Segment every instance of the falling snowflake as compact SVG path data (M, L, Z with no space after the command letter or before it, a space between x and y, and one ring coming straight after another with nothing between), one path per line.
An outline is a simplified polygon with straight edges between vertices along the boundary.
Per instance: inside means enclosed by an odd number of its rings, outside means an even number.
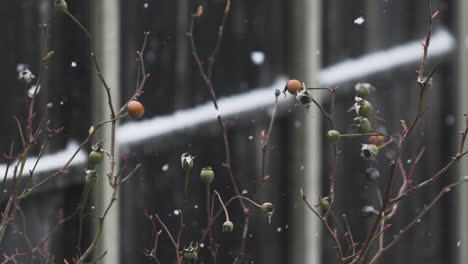
M354 20L354 24L359 25L363 24L365 21L365 19L361 16L359 17Z
M263 64L265 60L265 54L263 52L259 51L252 51L250 55L251 60L254 64L259 65Z

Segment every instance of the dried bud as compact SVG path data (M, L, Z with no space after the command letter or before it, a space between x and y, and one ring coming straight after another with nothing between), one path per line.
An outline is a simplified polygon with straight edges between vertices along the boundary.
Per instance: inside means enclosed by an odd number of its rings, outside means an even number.
M97 171L95 170L85 170L86 174L85 181L86 184L94 184L97 180Z
M273 215L274 211L274 207L272 203L266 202L262 204L261 208L261 212L266 215L270 217Z
M186 152L187 153L183 153L181 157L181 165L184 170L189 170L193 168L194 164L193 160L194 160L195 157L191 156L190 154Z
M367 217L372 215L373 214L378 214L378 212L374 207L370 205L368 205L364 206L361 210L361 214L363 217Z
M379 152L379 147L376 146L372 144L362 144L361 151L361 156L366 159L375 160Z
M334 144L338 142L340 138L341 135L340 134L337 130L330 130L327 132L326 139L328 143Z
M302 88L302 84L297 80L293 79L288 81L284 89L285 92L286 90L291 94L296 95Z
M281 93L282 92L278 89L275 89L275 96L278 97Z
M417 82L422 89L425 89L431 87L433 82L431 77L428 81L427 77L421 77L423 78L418 78Z
M214 173L211 167L206 167L202 169L200 173L200 177L203 183L207 185L211 183L213 181L214 177Z
M223 224L222 229L223 232L232 232L234 227L233 222L229 221L225 221Z
M300 103L299 104L305 107L309 107L311 103L313 98L312 96L308 91L304 89L299 91L296 96L296 100Z
M371 93L375 91L375 89L371 84L367 83L357 83L355 86L356 97L357 96L361 98L365 98L368 97Z
M63 0L56 0L55 3L55 7L57 11L64 13L68 11L68 7L66 2Z
M28 84L32 82L33 79L35 79L35 77L30 70L26 68L26 69L20 72L19 71L18 80L19 80L24 83Z
M365 174L368 179L368 180L373 181L377 180L380 176L380 175L379 171L375 168L373 167L369 167L371 168L366 169Z

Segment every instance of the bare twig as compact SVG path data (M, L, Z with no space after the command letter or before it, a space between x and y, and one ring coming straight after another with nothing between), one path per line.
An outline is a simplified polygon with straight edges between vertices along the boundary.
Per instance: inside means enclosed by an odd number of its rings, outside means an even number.
M465 183L466 182L468 182L468 179L464 179L445 186L442 189L439 193L432 201L429 205L425 205L422 211L415 217L414 217L412 221L403 228L400 231L391 242L380 250L373 258L370 262L371 263L375 263L379 257L383 254L383 252L387 251L397 243L401 238L403 234L404 234L414 226L424 215L428 213L431 208L443 197L443 195L451 191L451 189Z
M213 85L211 80L206 73L201 60L198 54L194 38L194 26L197 16L193 15L192 14L192 18L190 28L190 32L187 34L191 42L192 55L197 65L200 75L203 79L204 83L208 90L214 107L217 112L217 120L221 128L224 141L225 155L226 160L224 164L228 171L229 178L234 189L236 196L241 196L235 179L232 171L231 164L231 157L228 137L227 128L226 124L221 115ZM227 0L226 5L224 16L227 17L229 13L230 7L230 0ZM240 201L241 207L246 215L249 211L241 199ZM220 43L222 36L223 31L219 31L222 33L218 34L217 42ZM212 61L211 66L215 59L215 52L212 56ZM219 27L224 29L224 24ZM219 44L216 44L217 47ZM223 20L225 21L224 17Z
M60 227L71 220L80 212L80 208L78 207L77 207L72 214L64 218L61 218L56 224L41 240L37 246L32 249L33 252L40 250L40 249L50 238L53 235L58 231Z
M347 230L348 237L350 241L350 246L352 250L352 254L355 254L356 252L356 242L355 244L353 236L349 222L346 216L346 215L342 214L344 215L342 216L344 220Z

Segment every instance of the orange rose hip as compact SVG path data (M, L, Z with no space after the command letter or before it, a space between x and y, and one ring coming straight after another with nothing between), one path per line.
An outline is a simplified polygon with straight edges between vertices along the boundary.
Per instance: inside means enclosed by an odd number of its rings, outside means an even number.
M285 89L286 90L290 93L294 95L296 95L298 91L300 91L302 89L302 85L298 80L292 79L287 82Z
M142 104L140 102L136 101L131 101L127 106L128 115L134 119L140 119L144 114L144 108Z

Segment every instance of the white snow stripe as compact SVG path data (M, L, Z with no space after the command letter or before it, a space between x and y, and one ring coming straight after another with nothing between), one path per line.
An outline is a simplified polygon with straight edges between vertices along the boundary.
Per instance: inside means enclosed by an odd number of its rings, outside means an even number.
M349 59L321 70L319 76L319 81L322 85L329 86L356 79L366 76L385 71L401 66L419 62L422 56L423 48L421 44L424 40L419 41L414 41L385 50L365 55L356 59ZM447 54L455 48L455 39L446 29L440 29L432 34L428 53L429 57L433 57Z
M325 86L329 86L348 81L394 68L400 66L418 62L421 58L422 48L420 42L414 41L386 50L377 52L363 56L357 59L345 61L321 70L319 74L319 82ZM172 114L163 116L157 116L148 120L127 123L119 127L117 131L117 136L120 144L127 145L134 144L152 138L215 120L215 111L211 102L208 102L190 109L180 110ZM286 78L277 78L270 87L258 88L252 91L223 98L219 100L219 107L223 116L228 116L256 110L271 105L274 101L274 90L278 89L282 90L286 82ZM454 49L455 43L454 38L445 30L439 30L432 35L429 56L437 56L445 54Z
M158 116L143 121L125 123L117 129L117 138L121 146L126 146L141 142L145 140L188 128L208 122L215 121L218 114L228 117L234 115L257 110L270 105L274 102L274 89L282 90L287 80L284 76L276 79L272 85L268 87L258 88L249 92L234 95L219 99L219 113L214 110L211 101L190 109L180 110L168 115ZM369 54L356 59L349 59L321 70L319 74L319 82L324 86L329 86L353 80L401 66L420 62L422 51L420 41L414 41L385 50ZM78 147L77 141L71 141L64 150L51 154L44 155L36 170L39 173L60 169ZM429 57L441 56L450 52L455 49L455 39L446 29L441 29L432 34ZM70 166L86 162L87 156L85 152L80 152ZM32 157L27 160L25 171L30 171L37 157ZM0 178L4 173L6 164L0 164Z
M177 111L172 114L163 116L157 116L147 120L126 123L120 126L117 131L117 137L119 144L125 145L129 145L172 132L181 130L208 122L215 121L218 114L227 117L245 112L253 111L272 104L275 97L274 93L275 89L283 90L286 82L286 78L282 77L276 79L272 85L268 87L258 88L252 91L219 99L218 104L220 109L219 113L215 110L211 101L190 109L186 109Z
M76 140L71 140L63 150L49 154L43 155L37 166L35 170L35 174L39 174L47 172L61 169L63 166L75 152L79 146ZM23 176L29 177L29 172L33 169L35 162L36 164L37 157L29 157L26 161L24 169ZM80 151L71 163L70 166L79 165L85 163L87 160L87 155L85 151ZM7 178L9 179L13 177L14 166L16 165L16 162L12 162L10 166ZM0 175L1 181L3 179L7 165L5 164L0 164Z

